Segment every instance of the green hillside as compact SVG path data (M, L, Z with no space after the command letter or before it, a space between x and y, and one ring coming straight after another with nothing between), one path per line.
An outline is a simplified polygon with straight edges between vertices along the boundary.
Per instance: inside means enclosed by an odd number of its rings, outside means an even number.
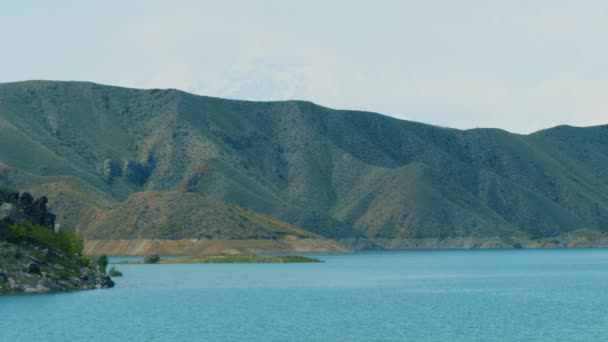
M245 239L276 240L290 235L300 238L318 238L314 234L234 205L225 204L195 193L186 193L175 191L143 191L134 194L119 205L99 216L95 222L88 225L85 235L92 239L136 239L141 238L177 240L186 238L205 239Z
M457 130L410 122L366 112L334 110L303 101L267 102L248 102L197 96L174 90L138 90L78 82L30 81L0 84L0 181L48 195L58 218L80 216L64 224L77 227L90 237L119 238L140 236L165 238L199 236L209 215L198 215L194 202L212 200L221 205L233 204L286 222L354 248L397 247L406 239L521 236L532 237L555 236L581 229L608 231L608 126L578 128L562 126L523 136L495 129ZM180 195L169 211L137 207L151 224L138 226L124 224L122 208L129 208L142 190L168 193L162 197ZM272 239L252 227L239 231L237 221L220 222L217 236L241 238L254 233ZM166 221L169 216L175 225L152 224Z

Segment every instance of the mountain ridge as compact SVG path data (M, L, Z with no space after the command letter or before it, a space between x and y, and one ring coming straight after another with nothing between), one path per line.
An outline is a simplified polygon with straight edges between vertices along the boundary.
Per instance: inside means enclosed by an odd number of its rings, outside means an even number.
M563 125L524 135L488 128L461 130L403 120L366 111L336 110L303 101L254 102L199 96L176 90L143 90L74 82L37 81L0 84L0 146L19 146L21 151L0 147L0 181L36 189L50 183L80 182L77 187L92 188L77 196L91 197L91 203L106 197L111 203L97 208L103 212L141 191L177 191L196 194L261 213L354 248L394 247L390 240L508 236L555 236L580 229L608 230L608 171L608 124L583 128ZM60 215L71 195L64 194L50 203Z
M187 95L198 97L228 101L234 101L248 103L282 103L289 102L309 104L331 110L339 110L353 112L358 112L372 114L390 118L395 120L402 121L451 130L463 131L486 130L496 130L505 132L516 135L527 136L555 129L562 128L584 129L591 128L599 128L608 126L608 123L604 124L585 126L578 126L567 124L559 124L527 133L517 133L505 129L494 127L477 127L461 129L437 124L425 123L425 122L406 119L368 110L338 108L329 107L309 100L299 99L269 100L252 100L233 98L227 98L193 93L188 91L176 88L144 88L112 85L91 81L69 80L29 79L31 80L0 82L0 86L36 83L67 83L89 85L126 90L147 91L164 91L181 93Z

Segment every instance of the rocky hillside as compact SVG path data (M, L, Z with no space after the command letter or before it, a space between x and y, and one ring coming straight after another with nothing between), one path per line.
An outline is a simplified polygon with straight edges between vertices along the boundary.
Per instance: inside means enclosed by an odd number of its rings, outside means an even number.
M331 240L288 224L268 216L234 205L223 203L200 194L177 191L142 191L135 193L113 208L100 213L80 231L89 238L84 248L91 253L119 254L124 255L164 254L212 254L244 248L250 251L282 253L325 252L343 251L344 249Z
M39 293L111 287L115 284L104 272L98 271L89 258L82 255L83 242L71 232L59 232L59 227L54 223L55 216L46 209L47 198L43 197L35 199L28 192L20 194L3 187L0 190L0 294L13 293Z
M350 247L361 248L379 247L396 248L407 246L412 239L450 239L505 236L548 237L583 229L608 232L608 126L581 128L562 126L528 135L519 135L495 129L458 130L399 120L368 112L332 110L305 101L249 102L197 96L174 90L139 90L76 82L34 81L0 84L0 180L39 193L49 193L50 205L58 215L57 221L79 227L87 236L112 237L162 236L168 238L191 235L210 237L256 237L269 240L278 235L251 225L243 230L235 228L246 221L207 221L206 215L176 215L171 218L173 227L152 224L166 221L167 209L144 203L147 196L163 198L179 197L180 208L191 200L232 205L272 217ZM138 228L120 223L136 219L120 208L137 204Z
M109 276L96 271L92 268L83 266L79 260L70 257L59 251L40 247L34 244L15 244L0 240L0 294L21 293L41 293L93 289L109 288L115 285Z

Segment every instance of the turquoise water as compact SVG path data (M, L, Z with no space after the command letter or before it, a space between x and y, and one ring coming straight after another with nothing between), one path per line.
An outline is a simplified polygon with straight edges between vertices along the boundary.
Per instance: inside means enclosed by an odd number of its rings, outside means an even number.
M0 297L0 341L371 341L608 341L608 250L590 249L584 250L433 251L382 252L318 256L327 262L322 264L178 265L118 265L125 275L113 289L49 295Z

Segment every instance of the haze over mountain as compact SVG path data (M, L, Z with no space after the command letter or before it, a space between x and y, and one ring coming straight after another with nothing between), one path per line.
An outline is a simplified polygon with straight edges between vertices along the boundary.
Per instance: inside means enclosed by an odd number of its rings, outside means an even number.
M550 237L582 229L608 232L608 126L581 128L561 126L523 136L496 129L459 130L400 120L369 112L334 110L303 101L253 102L204 97L173 90L138 90L78 82L29 81L0 84L0 182L50 195L50 205L64 225L75 227L91 239L161 238L166 239L282 239L289 235L326 241L330 239L351 248L398 248L410 246L415 239L450 239L480 237Z

